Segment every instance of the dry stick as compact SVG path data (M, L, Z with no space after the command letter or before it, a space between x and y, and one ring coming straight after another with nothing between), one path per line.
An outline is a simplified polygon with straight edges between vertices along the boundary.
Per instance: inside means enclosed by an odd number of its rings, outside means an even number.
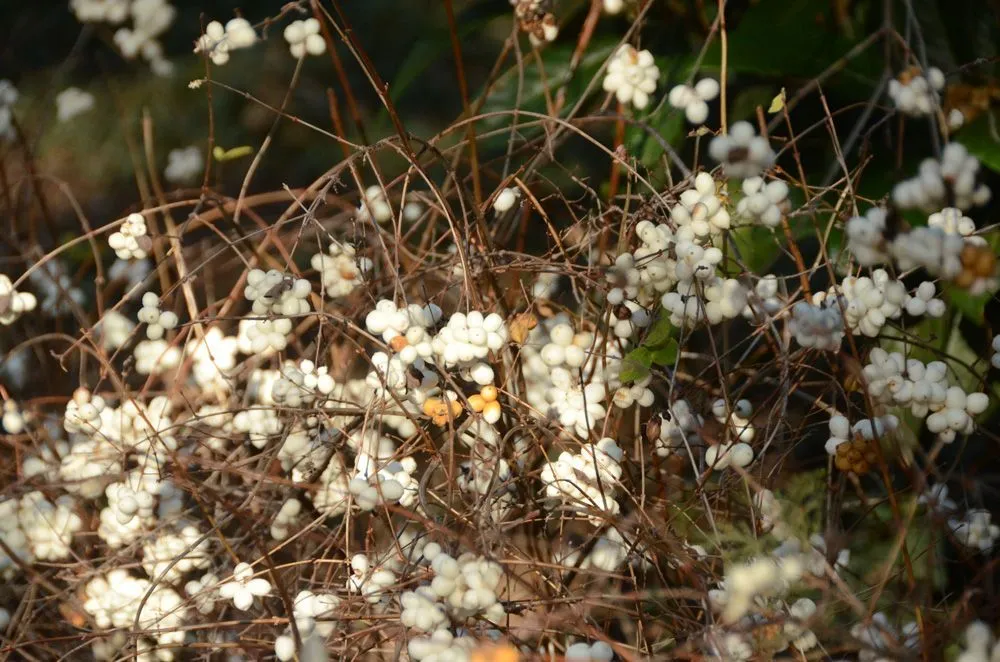
M721 48L720 92L720 131L721 135L726 135L728 131L727 120L727 93L728 55L728 38L725 17L725 0L718 0L718 13Z
M167 207L162 188L160 184L156 164L154 149L154 140L152 119L147 109L143 109L143 136L148 169L151 183L160 206L164 208L162 213L166 226L167 234L171 248L169 255L173 255L177 273L194 331L200 341L204 341L204 333L201 324L197 322L198 312L197 302L192 288L187 276L187 269L175 223ZM151 213L150 218L154 217Z
M463 57L455 19L452 0L444 0L445 12L447 17L456 73L464 114L469 117L470 111L468 85L464 70ZM474 123L468 123L467 128L469 147L470 166L473 182L474 202L478 208L482 208L482 187L478 163L477 144ZM486 229L484 225L480 229L486 239Z
M330 54L337 77L347 99L348 109L363 144L368 145L370 141L367 136L360 112L341 59L337 51L327 24L323 19L324 15L332 22L332 18L326 13L325 9L321 10L318 0L312 0L312 7L314 16L319 23L327 46L327 50ZM346 133L340 132L346 139Z
M277 131L281 119L297 85L305 56L304 54L298 60L278 113L275 117L269 131L251 163L243 180L237 200L237 203L233 218L234 225L239 225L241 211L241 202L245 197L252 178L260 164L264 155Z

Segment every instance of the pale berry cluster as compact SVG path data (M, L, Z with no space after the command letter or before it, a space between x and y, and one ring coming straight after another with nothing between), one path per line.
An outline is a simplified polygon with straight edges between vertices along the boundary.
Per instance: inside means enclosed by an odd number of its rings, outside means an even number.
M313 255L310 263L313 269L319 272L323 292L326 297L334 299L346 296L358 288L364 285L366 276L373 268L373 262L368 258L358 256L354 246L347 243L331 242L325 255L321 252Z
M320 33L321 25L316 18L311 17L304 20L296 20L286 26L282 34L288 44L291 55L295 58L301 58L307 55L318 56L326 52L326 42Z
M381 224L387 223L393 219L394 215L392 207L383 188L379 185L372 185L365 190L362 196L357 212L356 212L358 220L363 221L374 221Z
M198 38L194 53L206 53L215 65L220 66L228 63L232 51L247 48L254 45L258 39L256 32L250 23L244 18L238 17L230 20L224 25L218 21L212 21L207 24L204 34Z
M721 233L730 228L730 215L718 194L715 180L709 173L701 172L694 178L693 187L681 193L678 204L671 208L671 218L679 229L678 238L702 238Z
M945 85L945 77L941 70L935 67L930 67L925 74L918 69L906 71L898 77L889 81L888 94L900 112L915 117L933 115L940 107L940 94Z
M235 567L229 580L221 584L218 589L220 597L227 600L231 600L236 608L243 611L249 610L252 606L256 597L262 597L268 595L271 591L271 584L264 578L255 576L254 570L250 564L241 561Z
M990 403L986 393L966 393L960 386L949 386L947 378L947 365L937 360L926 364L916 359L905 359L901 353L889 353L880 348L874 348L869 357L870 363L864 367L869 393L878 400L909 408L915 417L926 417L927 428L945 442L952 442L958 434L968 434L974 429L974 417L984 412Z
M619 103L632 105L640 111L649 105L651 95L656 89L660 73L653 56L648 50L640 51L625 43L615 53L609 61L602 85L604 90L614 94Z
M331 616L340 604L340 599L333 593L318 593L308 590L302 590L294 597L292 618L294 619L297 633L302 642L302 648L297 651L295 638L291 628L276 638L274 648L277 659L284 662L294 659L297 652L304 658L311 649L318 649L325 657L325 640L335 629L336 623ZM310 655L318 655L314 650Z
M34 294L15 290L13 284L7 275L0 274L0 324L7 326L11 325L25 313L33 311L37 305L37 300Z
M754 452L750 444L755 435L755 429L749 419L753 411L752 404L746 399L737 400L731 411L724 399L717 399L712 406L712 412L717 421L727 427L726 441L708 447L705 452L705 462L708 469L720 471L730 467L745 468L753 462Z
M949 519L948 524L956 540L966 547L974 551L982 553L989 553L1000 538L1000 527L992 522L992 514L986 509L969 509L961 519Z
M987 185L977 182L980 163L961 143L951 142L944 147L940 160L929 158L921 162L917 176L897 184L892 191L892 199L897 206L903 209L920 209L929 213L950 205L964 211L985 204L991 199L991 192Z
M701 125L707 120L709 111L708 102L714 99L719 95L720 89L719 83L715 79L705 78L697 82L694 86L683 84L673 87L668 94L668 102L672 107L683 110L688 122L695 125Z
M578 453L562 452L555 461L546 462L542 469L541 480L545 486L545 496L560 500L568 507L588 516L596 524L602 523L606 517L616 515L621 507L615 498L618 490L618 481L622 474L621 460L624 452L612 438L604 438L594 444L584 444Z
M742 184L742 188L744 197L737 202L736 212L739 217L770 228L774 228L778 226L790 205L788 198L789 192L789 187L784 181L777 179L766 182L761 176L746 178Z
M166 331L175 329L179 322L178 316L174 312L161 310L159 296L153 292L146 292L142 298L142 306L137 315L138 321L147 325L146 330L146 335L149 340L156 341L162 339Z
M137 213L132 213L127 217L118 230L110 235L108 241L109 245L115 252L118 258L122 260L140 260L147 257L152 247L152 240L147 234L147 227L144 216Z
M737 179L745 179L758 176L773 166L776 157L766 138L757 135L752 125L744 120L733 124L727 134L714 137L709 145L709 155L722 165L726 176Z

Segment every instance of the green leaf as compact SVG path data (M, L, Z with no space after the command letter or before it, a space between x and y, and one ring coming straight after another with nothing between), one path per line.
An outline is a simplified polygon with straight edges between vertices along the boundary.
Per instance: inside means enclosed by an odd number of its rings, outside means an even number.
M660 366L673 366L677 359L679 347L677 340L671 337L664 345L653 349L651 355L653 363Z
M755 225L738 227L729 234L733 243L738 250L743 262L752 273L765 273L778 257L784 237L765 227Z
M643 345L649 347L660 346L672 339L674 328L669 319L660 308L660 312L643 339Z
M973 321L981 327L984 323L984 312L986 304L990 299L992 295L988 293L976 296L971 295L966 291L951 285L945 284L943 290L951 304L963 315Z
M620 372L620 378L623 383L635 382L643 379L650 374L650 370L653 360L652 352L647 347L638 347L624 356L622 363L622 368Z
M482 124L487 127L509 126L512 119L510 112L514 108L541 113L546 112L546 92L553 98L560 87L568 84L564 111L574 106L589 82L617 45L618 37L611 36L594 39L582 58L576 71L571 71L570 64L575 45L573 41L552 45L538 52L543 59L541 67L534 56L525 58L523 64L523 81L519 80L519 71L515 64L498 78L483 106L482 114L500 113L484 120ZM597 92L604 94L598 85ZM521 130L525 135L531 131Z
M728 68L730 72L777 76L783 80L814 77L846 54L857 43L838 30L831 3L805 2L789 2L785 0L762 0L749 8L746 13L728 33ZM825 85L853 86L861 94L869 94L881 71L877 56L880 49L870 48L847 63L843 71ZM704 69L719 69L721 65L721 45L717 39L707 51L703 64Z
M1000 123L991 111L982 115L959 131L955 139L965 146L971 154L977 158L986 166L996 172L1000 172Z

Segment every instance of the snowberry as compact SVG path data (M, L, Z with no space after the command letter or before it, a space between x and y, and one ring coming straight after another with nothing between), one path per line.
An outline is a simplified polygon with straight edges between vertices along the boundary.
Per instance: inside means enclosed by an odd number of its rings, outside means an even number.
M493 207L496 214L500 215L508 211L513 208L521 194L519 187L510 187L500 191L493 203Z
M639 51L625 43L612 57L608 65L603 82L603 90L614 94L620 104L631 104L637 109L641 110L648 106L651 94L655 91L660 72L651 53L647 50Z
M771 228L777 227L781 221L783 214L787 209L789 188L785 182L777 179L766 183L762 177L751 177L743 181L742 187L744 196L737 204L736 212L741 217Z
M16 321L23 313L33 311L38 303L34 294L14 290L13 285L8 276L0 273L0 324L7 326Z
M739 121L732 125L728 134L715 137L709 145L709 154L713 159L721 164L727 177L742 179L757 176L774 165L775 155L766 138L757 136L752 125L745 121Z
M924 75L916 68L904 72L897 78L890 80L888 88L888 94L898 109L903 113L914 117L931 115L937 110L940 104L940 93L945 85L945 77L941 70L932 66Z
M963 545L974 551L985 553L991 551L1000 535L1000 526L992 523L990 511L983 509L970 509L962 519L950 519L948 523L956 539Z
M93 95L76 87L70 87L63 90L56 95L57 112L57 116L60 122L65 122L70 120L78 115L86 112L92 109L95 104L95 99Z
M955 207L962 210L986 204L991 199L991 190L984 184L977 184L976 180L980 167L978 159L969 153L966 147L959 143L953 142L946 145L939 160L928 158L921 162L917 176L897 184L892 191L892 198L896 205L903 209L920 209L931 213L943 207L951 196Z
M326 44L320 32L321 28L319 21L311 17L304 20L296 20L286 26L283 32L284 39L288 42L291 55L295 58L302 58L305 54L316 56L321 55L326 52Z
M325 296L331 298L344 297L365 283L366 274L372 270L373 264L370 259L357 256L355 247L351 244L334 242L329 245L327 254L317 253L312 256L310 263L313 269L319 272Z
M203 171L204 163L201 149L196 144L187 147L171 150L168 154L168 163L164 171L164 178L173 183L183 183L191 180Z
M271 590L271 585L265 578L255 577L252 567L247 563L241 562L236 565L230 580L219 586L219 594L222 598L233 601L235 607L243 611L249 610L253 604L255 597L261 597L269 594Z
M695 178L693 187L680 194L679 204L671 208L671 218L680 229L678 233L679 238L701 238L720 233L730 227L730 216L716 190L716 182L709 173L701 172Z
M687 121L693 125L702 125L707 119L709 110L707 102L713 100L719 95L720 89L718 81L710 78L706 78L699 81L693 86L682 84L676 86L671 89L668 96L668 101L672 107L684 110Z

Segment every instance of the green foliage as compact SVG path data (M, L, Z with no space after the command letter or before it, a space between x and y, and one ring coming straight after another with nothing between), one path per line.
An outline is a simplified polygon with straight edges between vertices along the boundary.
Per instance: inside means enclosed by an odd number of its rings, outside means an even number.
M659 314L647 333L641 345L628 353L624 358L620 378L625 383L638 381L648 376L653 365L660 366L673 366L677 359L679 348L678 343L674 335L675 329L661 309Z
M856 543L852 545L852 557L851 566L862 575L860 579L870 585L879 583L887 563L892 562L892 573L905 573L903 553L892 555L899 534L890 505L884 501L865 514L865 525L851 532ZM923 512L918 512L907 527L904 544L910 558L914 579L918 582L938 590L944 587L946 580L945 570L943 562L945 537L932 526L932 520ZM912 507L914 497L898 498L899 511L905 516Z

